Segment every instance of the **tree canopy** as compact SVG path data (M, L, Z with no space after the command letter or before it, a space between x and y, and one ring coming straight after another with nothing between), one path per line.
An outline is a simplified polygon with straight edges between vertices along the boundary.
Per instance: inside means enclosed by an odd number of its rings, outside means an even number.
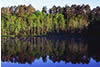
M6 7L2 7L1 10L1 25L2 35L23 35L21 34L28 35L32 35L39 34L37 35L48 34L52 34L50 33L57 34L69 34L67 33L71 34L75 33L80 34L88 34L90 35L95 34L99 35L100 33L100 8L99 6L95 8L92 11L89 5L77 5L75 4L71 6L65 5L65 7L55 6L55 4L52 8L51 7L48 11L46 6L43 7L42 11L36 10L35 9L32 5L27 6L25 5L16 6Z

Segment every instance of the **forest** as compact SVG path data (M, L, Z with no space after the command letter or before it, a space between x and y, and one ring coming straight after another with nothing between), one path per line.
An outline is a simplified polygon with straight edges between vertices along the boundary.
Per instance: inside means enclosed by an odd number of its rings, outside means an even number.
M95 8L91 9L89 5L88 4L86 5L82 4L84 5L78 5L74 4L70 6L66 5L64 7L56 6L55 5L51 8L48 11L46 6L45 5L42 9L42 11L38 10L36 10L31 4L27 6L25 5L14 6L8 7L2 7L1 10L1 35L3 36L12 35L17 36L22 35L20 36L25 36L30 35L28 36L43 35L67 35L71 34L71 35L75 34L82 35L95 35L100 36L99 33L100 35L100 6L98 6Z

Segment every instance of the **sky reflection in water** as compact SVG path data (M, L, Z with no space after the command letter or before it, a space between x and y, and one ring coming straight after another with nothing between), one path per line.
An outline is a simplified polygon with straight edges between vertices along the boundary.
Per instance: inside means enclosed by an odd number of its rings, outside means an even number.
M53 63L51 60L50 61L48 57L47 59L49 60L45 63L44 64L41 57L39 60L35 60L35 62L31 64L25 63L27 64L21 64L8 62L1 62L1 66L4 67L99 67L100 66L100 62L97 63L95 60L91 59L89 64L75 64L69 63L65 64L65 63L61 61L60 63L55 62L57 63Z

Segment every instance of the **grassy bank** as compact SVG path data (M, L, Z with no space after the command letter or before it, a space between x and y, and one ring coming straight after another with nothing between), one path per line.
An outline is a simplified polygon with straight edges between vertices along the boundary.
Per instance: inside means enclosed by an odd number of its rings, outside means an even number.
M40 35L36 34L37 35L1 35L1 37L32 37L43 36L48 36L45 34Z
M89 37L87 38L96 37L100 37L100 35L90 34L92 35L88 34L78 34L72 33L74 34L37 34L33 35L35 34L29 35L1 35L1 37L84 37L82 38L87 37L85 38Z

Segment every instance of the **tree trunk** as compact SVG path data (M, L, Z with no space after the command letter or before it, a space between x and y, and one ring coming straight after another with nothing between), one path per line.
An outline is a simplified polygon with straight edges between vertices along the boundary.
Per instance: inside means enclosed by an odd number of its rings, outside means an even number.
M34 26L34 36L36 33L36 28Z
M40 31L38 26L37 30L37 34L41 35L40 34Z
M24 35L26 35L26 32L24 32Z
M17 36L17 33L16 34Z

